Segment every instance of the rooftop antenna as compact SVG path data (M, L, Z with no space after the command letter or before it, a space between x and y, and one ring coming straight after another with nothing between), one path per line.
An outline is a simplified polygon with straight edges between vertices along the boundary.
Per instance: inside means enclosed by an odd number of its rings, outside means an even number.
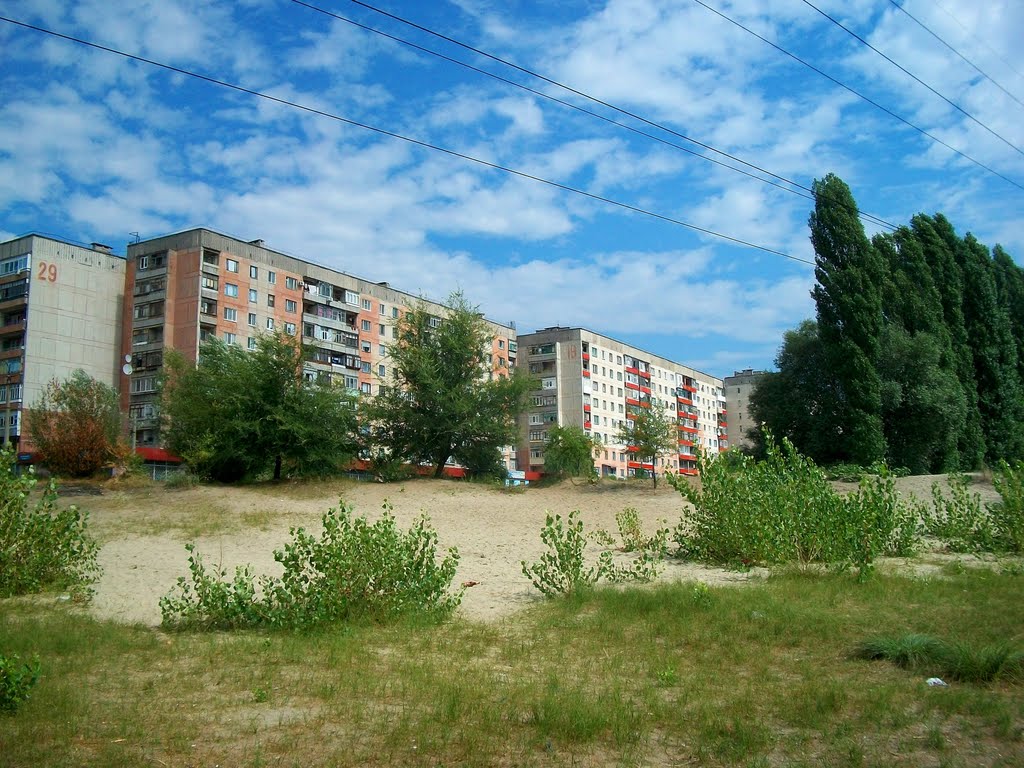
M139 243L141 239L140 234L139 232L130 232L129 234L134 237L133 244L135 244Z

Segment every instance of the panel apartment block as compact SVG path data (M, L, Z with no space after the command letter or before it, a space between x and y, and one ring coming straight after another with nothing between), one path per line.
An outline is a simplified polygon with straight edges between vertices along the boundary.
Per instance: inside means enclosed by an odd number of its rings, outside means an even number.
M518 337L522 360L536 384L522 422L523 441L518 458L520 468L543 472L545 443L551 426L579 426L596 441L595 470L602 476L622 478L635 475L642 470L696 474L696 447L716 453L728 447L726 411L722 380L587 329L553 327ZM616 439L619 428L636 408L662 408L678 428L678 452L658 460L657 466L635 462Z
M158 439L155 389L165 350L173 347L195 361L200 343L215 336L225 342L253 349L260 334L281 330L300 337L315 350L305 375L326 377L364 395L376 394L393 376L388 350L396 336L396 322L419 298L391 288L388 283L369 281L267 248L262 240L244 241L206 229L194 229L129 245L128 266L124 353L132 358L129 406L138 445L155 445ZM487 321L494 337L487 357L492 375L505 376L516 364L517 351L515 328ZM442 305L427 301L428 310L441 318L447 313Z
M18 445L18 451L33 451L21 412L22 406L33 407L47 384L53 379L64 380L78 368L116 390L119 386L120 352L126 261L99 243L86 247L35 234L0 243L0 420L0 433L4 441Z
M749 398L758 380L765 375L766 371L757 371L748 368L740 371L736 371L733 375L725 378L724 383L728 408L731 415L729 422L728 437L731 445L738 447L745 446L753 446L747 435L750 430L758 426L752 417L750 411Z

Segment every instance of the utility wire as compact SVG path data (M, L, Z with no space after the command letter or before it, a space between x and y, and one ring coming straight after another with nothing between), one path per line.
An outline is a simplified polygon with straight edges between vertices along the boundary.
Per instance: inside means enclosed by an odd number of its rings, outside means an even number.
M908 17L929 34L996 87L1021 106L1024 107L1024 103L996 81L973 62L921 21L896 0L889 0L891 4Z
M982 44L1008 68L1012 71L1019 77L1024 79L1024 75L998 51L968 28L951 12L946 8L937 0L933 0L934 4L944 13L973 38Z
M713 7L700 0L693 0L694 2L757 38L781 53L806 67L869 104L968 161L1023 191L1024 186L953 146L932 133L922 128L808 62Z
M430 55L540 97L676 149L782 190L810 200L815 200L813 189L797 182L775 174L771 176L784 182L780 183L714 158L652 133L643 130L542 91L538 90L413 42L301 0L292 0L296 4ZM897 225L869 214L856 211L859 216L872 223L890 229L896 229ZM784 184L793 185L794 189Z
M622 114L691 142L779 179L775 174L719 150L624 109L608 103L512 62L467 44L436 31L359 0L348 0L352 3L416 29L551 84ZM762 40L786 55L817 72L826 78L970 162L1023 191L1024 186L942 140L813 66L702 2L695 1Z
M336 114L278 97L210 76L161 62L0 15L0 21L115 55L259 98L402 141L552 187L728 241L732 243L772 254L797 262L813 266L815 262L696 225L662 214L512 168L494 163L447 148L347 118Z
M835 18L816 6L808 0L800 0L806 5L814 10L853 37L934 94L986 131L1023 156L1024 150L1018 147L971 114L878 49L862 37Z

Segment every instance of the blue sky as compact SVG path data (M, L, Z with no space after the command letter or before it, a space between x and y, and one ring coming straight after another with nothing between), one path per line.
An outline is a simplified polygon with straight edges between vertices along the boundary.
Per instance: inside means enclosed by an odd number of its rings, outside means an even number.
M0 82L6 101L0 113L0 239L35 230L82 242L101 241L124 253L133 231L145 238L202 225L438 300L460 287L491 319L516 322L520 333L554 324L586 326L720 376L740 367L770 367L784 331L812 314L812 267L341 123L7 24L0 24ZM8 0L2 14L437 145L808 260L813 259L806 223L812 201L285 0L122 0ZM921 135L690 0L565 0L561 2L377 0L377 6L518 64L806 186L831 171L846 179L863 211L900 224L918 212L944 212L961 232L971 231L990 246L1001 242L1020 264L1024 250L1024 191ZM1024 148L1023 4L1015 0L906 0L907 9L990 76L984 78L886 0L825 0L817 4L1015 146ZM799 0L704 1L1024 187L1024 154L1005 144ZM344 0L309 0L318 6L693 149L700 147Z

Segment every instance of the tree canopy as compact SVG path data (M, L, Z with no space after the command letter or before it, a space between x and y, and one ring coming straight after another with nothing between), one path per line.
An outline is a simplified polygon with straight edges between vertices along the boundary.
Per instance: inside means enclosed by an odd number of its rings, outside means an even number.
M590 477L595 474L594 463L594 441L581 427L573 425L567 426L553 426L548 431L544 454L544 471L560 477Z
M28 430L45 464L54 474L73 477L81 477L93 474L111 462L123 457L125 449L121 436L122 426L117 393L109 386L92 378L82 369L74 371L64 382L54 379L49 382L34 407L28 410Z
M626 451L642 464L648 463L652 465L651 475L654 487L657 487L657 459L667 454L673 454L678 450L677 425L674 419L670 418L662 408L657 406L648 408L632 407L632 411L621 424L616 437L616 441L627 446Z
M393 378L380 386L381 390L365 407L368 440L377 449L416 464L427 463L434 467L434 477L440 477L449 461L460 463L475 475L499 471L500 447L517 443L519 430L516 419L524 407L530 381L520 373L504 376L491 370L490 356L493 334L480 313L457 291L448 298L446 315L438 318L423 301L413 306L396 323L396 341L389 349Z
M356 451L356 414L354 398L342 388L319 377L305 375L309 352L298 339L283 333L259 336L253 352L215 339L201 345L197 364L192 364L172 350L167 354L162 410L167 448L179 454L195 472L224 482L269 473L278 480L284 471L297 475L321 475L334 473L352 458Z
M753 416L821 463L849 461L867 465L880 457L916 472L946 472L1024 456L1024 367L1021 360L1024 272L1000 246L990 250L970 234L960 237L945 216L918 214L908 225L868 240L858 219L856 205L847 186L832 174L815 183L816 206L809 223L816 259L814 296L818 320L787 333L776 362L779 372L763 377L751 397Z

